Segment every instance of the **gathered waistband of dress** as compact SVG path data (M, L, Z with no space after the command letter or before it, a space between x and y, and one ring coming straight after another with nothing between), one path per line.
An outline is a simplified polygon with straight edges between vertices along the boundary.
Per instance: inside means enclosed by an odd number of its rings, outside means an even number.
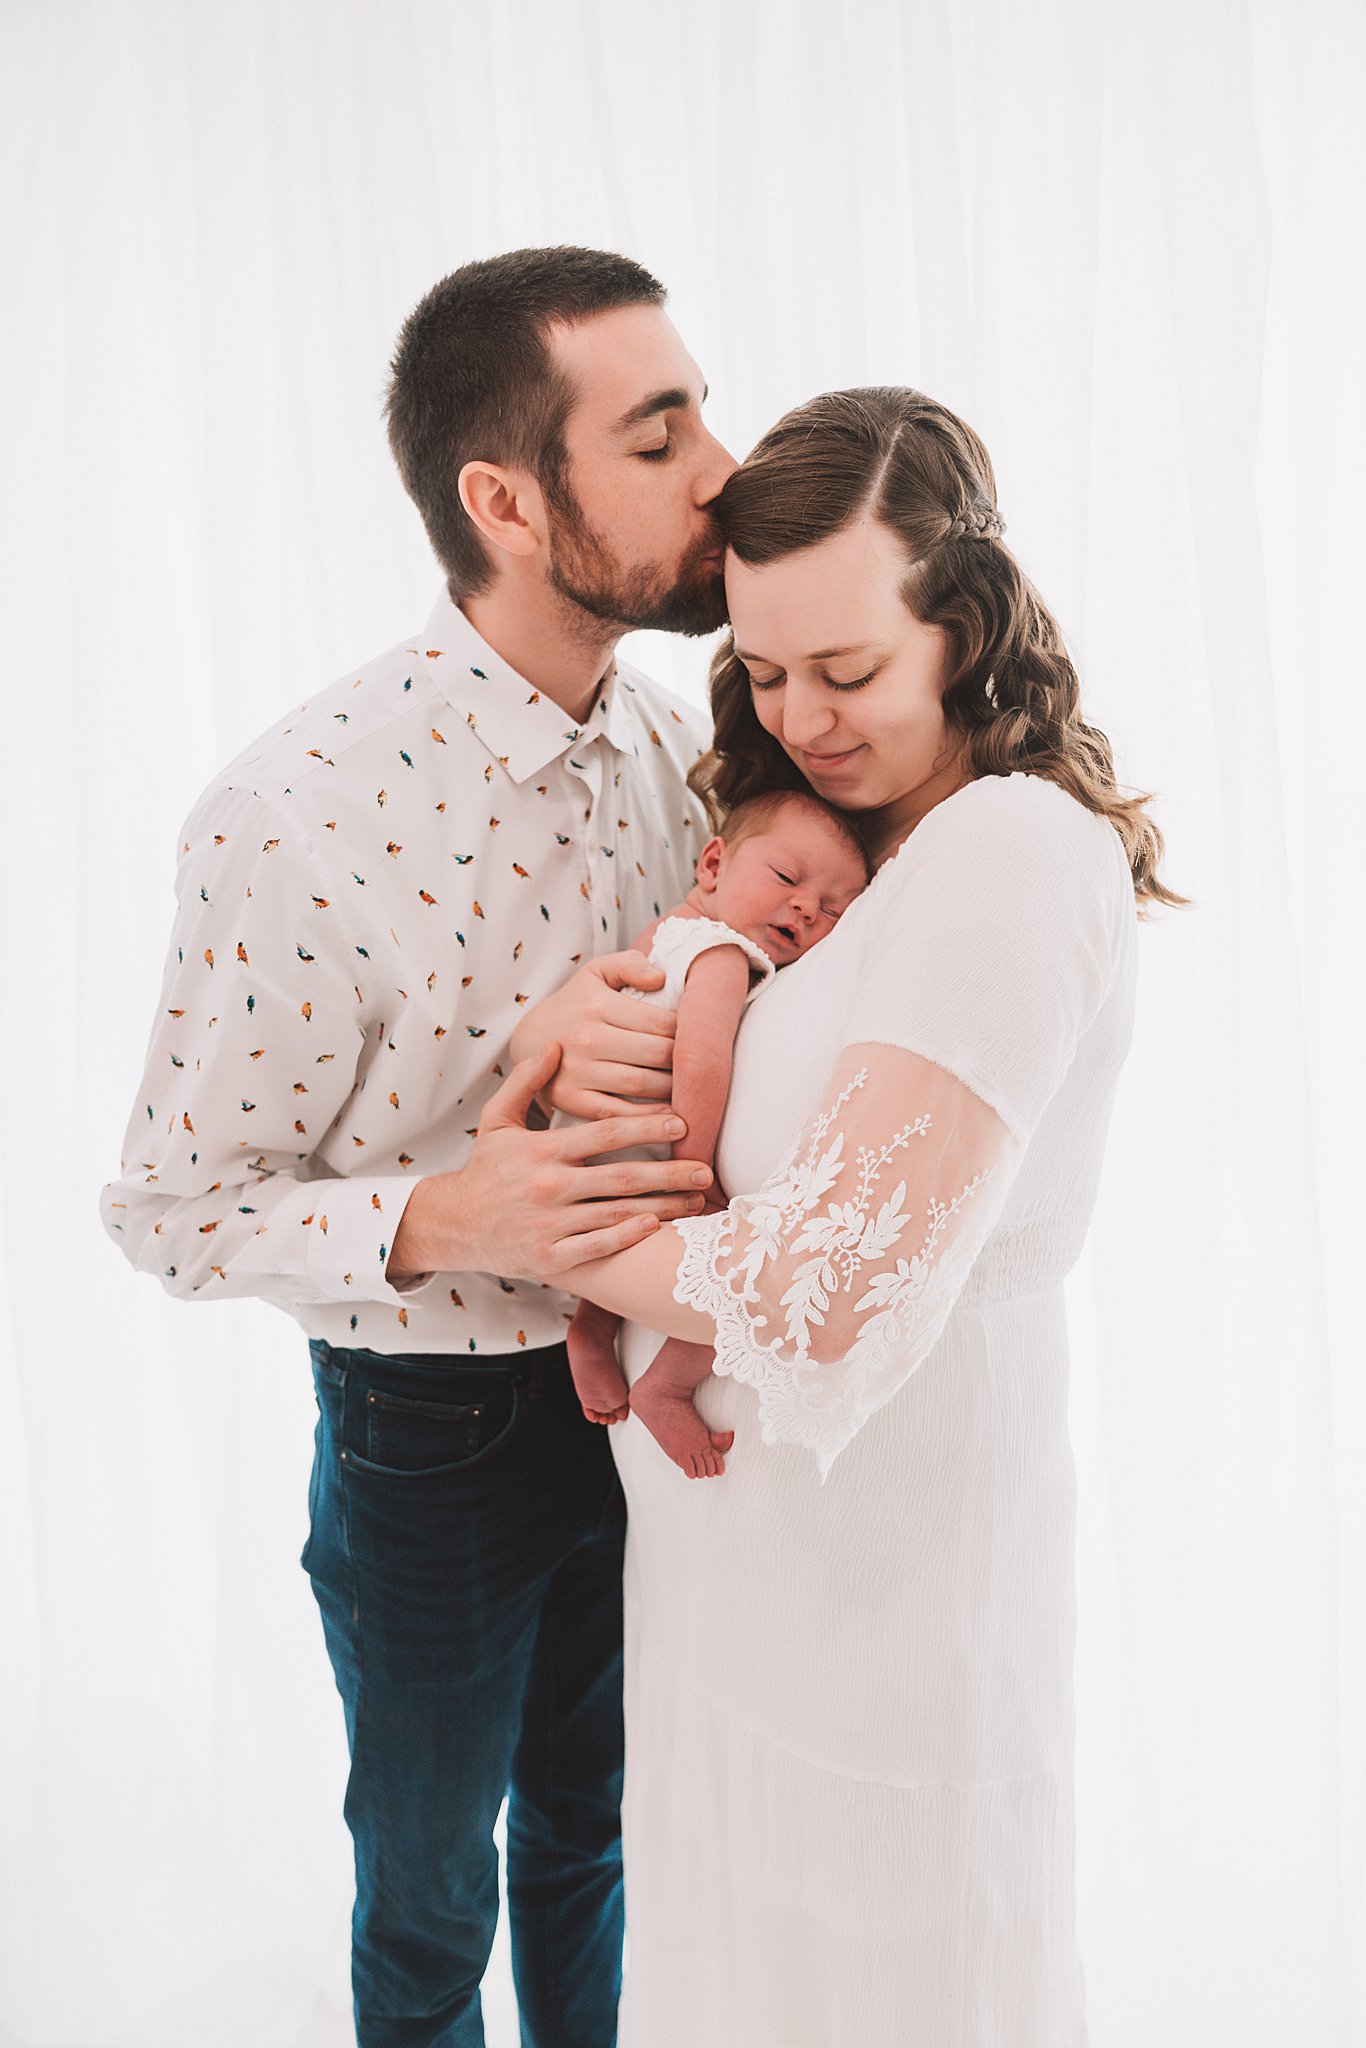
M1047 1217L1023 1225L1003 1227L989 1237L971 1268L958 1299L958 1307L978 1307L998 1304L1056 1292L1075 1264L1083 1245L1089 1218L1085 1215Z

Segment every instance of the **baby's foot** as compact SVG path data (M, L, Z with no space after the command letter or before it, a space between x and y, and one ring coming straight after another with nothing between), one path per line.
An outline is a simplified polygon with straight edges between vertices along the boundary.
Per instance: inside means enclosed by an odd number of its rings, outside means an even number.
M697 1412L690 1394L674 1391L656 1381L649 1369L630 1390L629 1405L663 1449L688 1477L697 1478L723 1475L725 1468L723 1453L732 1447L735 1432L711 1432Z
M617 1360L614 1344L609 1339L604 1343L591 1334L576 1332L571 1324L567 1339L574 1384L586 1417L593 1422L608 1425L626 1420L630 1412L627 1386Z

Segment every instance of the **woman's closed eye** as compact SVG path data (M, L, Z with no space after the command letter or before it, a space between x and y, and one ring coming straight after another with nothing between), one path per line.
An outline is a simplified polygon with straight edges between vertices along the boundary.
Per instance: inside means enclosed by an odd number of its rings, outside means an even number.
M823 674L821 680L828 688L841 693L860 689L872 681L876 671L872 671L860 678L842 682ZM760 677L747 670L749 683L754 691L764 691L780 686L787 679L781 673L773 677Z

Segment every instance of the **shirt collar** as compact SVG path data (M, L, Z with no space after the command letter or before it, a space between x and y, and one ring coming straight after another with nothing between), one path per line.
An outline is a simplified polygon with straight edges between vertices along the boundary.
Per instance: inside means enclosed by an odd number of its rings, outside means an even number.
M422 652L428 675L514 782L522 783L576 744L586 745L601 736L621 754L637 752L629 702L632 687L611 661L589 715L580 723L513 668L484 640L444 590L426 623Z

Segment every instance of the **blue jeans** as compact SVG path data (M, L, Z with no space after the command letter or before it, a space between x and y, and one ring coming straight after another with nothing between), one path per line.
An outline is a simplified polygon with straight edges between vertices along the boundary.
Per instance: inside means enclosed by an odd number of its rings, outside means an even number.
M353 1920L353 1982L359 2048L484 2048L480 1993L498 1916L498 1870L491 1829L508 1794L508 1902L523 2048L611 2048L616 2036L623 1922L619 1815L622 1769L621 1579L625 1512L605 1429L584 1420L562 1347L509 1357L391 1356L311 1342L319 1409L304 1564L312 1582L346 1719L351 1758L345 1813L354 1841L358 1891Z

